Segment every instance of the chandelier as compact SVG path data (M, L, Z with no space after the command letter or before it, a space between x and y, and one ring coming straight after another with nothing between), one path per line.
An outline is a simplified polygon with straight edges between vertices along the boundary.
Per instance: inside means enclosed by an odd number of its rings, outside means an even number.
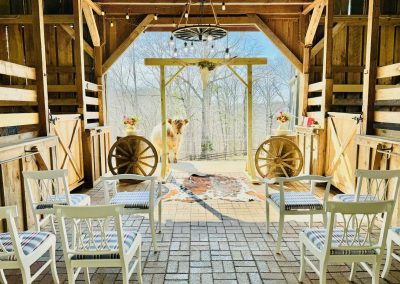
M205 0L200 0L200 14L198 17L198 24L188 24L189 21L190 11L193 5L198 4L191 1L193 0L188 0L185 6L185 8L180 18L180 20L176 28L172 32L173 37L184 41L197 42L209 41L210 42L220 39L226 36L228 32L224 28L220 26L212 1L213 0L209 0L209 4L211 8L213 14L214 22L213 24L208 24L204 23L204 8ZM223 10L225 10L225 6L223 3Z

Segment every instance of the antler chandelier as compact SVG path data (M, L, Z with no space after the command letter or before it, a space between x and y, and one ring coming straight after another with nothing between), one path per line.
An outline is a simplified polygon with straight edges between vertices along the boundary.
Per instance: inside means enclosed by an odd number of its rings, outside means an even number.
M201 0L196 3L189 0L186 5L176 29L172 31L173 36L178 39L185 41L196 42L209 41L209 42L220 39L226 36L228 32L224 28L220 26L212 1L213 0L209 0L209 4L213 13L215 24L208 24L204 23L204 8L205 0ZM199 19L197 24L189 24L189 19L190 13L192 6L199 3L200 3L200 14L198 17ZM223 11L225 7L223 4Z

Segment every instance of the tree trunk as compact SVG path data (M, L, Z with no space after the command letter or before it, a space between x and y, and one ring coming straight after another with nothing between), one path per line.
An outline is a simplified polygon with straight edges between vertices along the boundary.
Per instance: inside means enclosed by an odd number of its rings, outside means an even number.
M202 119L201 140L201 158L206 158L209 153L210 148L209 127L209 104L210 106L209 99L209 88L203 88L202 109Z

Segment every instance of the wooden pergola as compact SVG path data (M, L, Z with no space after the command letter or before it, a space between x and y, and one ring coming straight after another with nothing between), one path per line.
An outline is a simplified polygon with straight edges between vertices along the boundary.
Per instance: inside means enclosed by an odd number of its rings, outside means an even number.
M235 58L228 60L221 58L145 58L145 65L152 66L159 66L160 70L160 95L162 135L162 142L163 146L162 151L162 157L161 176L164 181L167 176L169 171L168 159L167 156L168 152L167 145L167 117L166 94L166 87L188 66L196 66L201 62L209 62L214 64L217 66L226 66L243 84L247 90L247 144L246 173L251 182L258 183L256 175L253 153L253 108L252 98L253 96L253 77L252 73L253 69L253 65L263 65L267 64L267 58ZM168 66L177 66L179 67L178 71L169 78L166 78L165 69ZM247 66L247 79L243 79L241 75L236 71L233 66Z

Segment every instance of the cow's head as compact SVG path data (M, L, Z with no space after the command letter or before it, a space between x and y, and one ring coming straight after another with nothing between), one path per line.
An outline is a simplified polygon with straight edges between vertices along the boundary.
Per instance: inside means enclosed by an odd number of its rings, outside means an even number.
M175 134L179 135L183 133L184 126L185 127L188 123L188 119L168 119L168 123L173 127Z

